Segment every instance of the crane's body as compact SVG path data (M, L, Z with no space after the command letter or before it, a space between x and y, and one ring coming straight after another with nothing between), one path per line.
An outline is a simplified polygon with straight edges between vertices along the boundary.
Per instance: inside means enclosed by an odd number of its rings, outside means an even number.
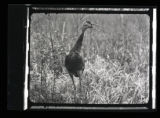
M69 73L74 75L74 76L78 77L78 76L77 72L83 70L84 70L85 64L84 66L84 61L81 55L80 54L81 49L82 45L82 43L84 35L85 29L81 34L73 48L72 48L70 52L66 57L65 61L65 65Z
M80 54L77 52L71 52L70 54L66 56L65 63L66 69L67 67L68 72L76 77L79 77L78 74L79 71L82 71L82 73L85 67L84 61Z
M76 77L79 77L80 83L80 92L81 90L81 84L82 74L84 70L85 66L84 60L82 56L80 55L82 44L85 31L89 28L92 28L92 24L91 23L87 21L87 23L86 21L82 28L82 32L79 37L73 48L72 48L67 56L66 55L65 61L65 65L72 80L74 87L74 88L76 92L76 87L74 82L73 75Z

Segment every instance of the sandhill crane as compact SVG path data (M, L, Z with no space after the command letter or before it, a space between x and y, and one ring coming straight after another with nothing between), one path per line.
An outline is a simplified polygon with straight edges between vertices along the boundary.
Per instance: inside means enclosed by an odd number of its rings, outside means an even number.
M76 87L74 81L74 79L73 74L75 77L79 77L80 91L81 94L81 86L82 74L84 70L85 66L83 57L80 54L83 40L84 34L87 29L92 28L92 25L90 21L85 21L82 27L82 31L77 41L74 46L70 51L68 55L66 56L65 61L65 66L68 71L68 72L73 83L75 94L76 96Z

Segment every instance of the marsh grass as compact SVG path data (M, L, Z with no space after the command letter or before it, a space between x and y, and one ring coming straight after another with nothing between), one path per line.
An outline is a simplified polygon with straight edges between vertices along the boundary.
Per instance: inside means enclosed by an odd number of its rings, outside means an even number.
M92 65L90 62L86 62L86 67L83 74L82 85L82 103L87 104L144 104L148 102L149 96L149 82L148 78L147 73L140 73L138 69L136 68L134 72L132 73L127 74L117 62L114 62L106 61L102 58L98 56L97 56L95 61ZM30 98L32 102L56 103L74 103L74 90L73 85L71 79L68 74L69 73L65 73L60 75L58 79L56 79L55 84L55 89L53 92L53 86L52 75L48 74L47 79L47 81L45 87L41 87L38 81L34 82L31 82L30 87L31 87L30 94ZM77 90L79 87L79 79L75 77L74 79L76 84ZM78 90L76 91L77 95L77 99L78 99L80 94Z
M82 91L80 96L79 87L79 79L75 77L74 78L76 85L76 103L87 104L143 104L148 103L149 97L149 33L149 17L144 14L62 14L40 14L42 13L35 14L33 13L31 17L30 30L30 57L29 61L30 65L29 90L29 98L31 102L36 103L75 103L73 85L68 73L64 65L64 59L77 40L77 39L80 34L80 28L83 22L86 18L95 23L99 24L102 27L96 27L95 30L90 30L86 31L81 52L85 62L85 67L82 79Z

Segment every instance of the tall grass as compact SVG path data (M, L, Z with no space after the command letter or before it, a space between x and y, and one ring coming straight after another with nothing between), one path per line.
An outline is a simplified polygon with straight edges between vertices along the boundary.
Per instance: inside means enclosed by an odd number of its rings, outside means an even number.
M140 104L147 103L149 98L149 82L147 73L141 73L137 67L133 73L130 73L128 75L118 62L114 61L106 61L102 58L99 56L97 56L95 61L93 64L88 61L86 63L86 67L83 74L82 83L82 103L89 104ZM53 76L52 73L48 73L46 85L44 89L39 85L40 81L38 81L41 78L36 76L37 81L34 82L30 82L31 89L30 92L31 97L30 98L32 102L57 103L74 103L74 90L72 82L70 76L66 73L60 75L58 79L56 79L55 84L55 91L52 91L53 79L52 81ZM79 80L78 78L74 78L76 85L77 89L79 86ZM79 92L79 91L75 91L77 92L77 98L80 93ZM43 92L39 91L43 89ZM32 79L34 79L33 76ZM41 94L44 93L46 94Z
M66 55L74 45L80 33L81 19L85 20L88 16L91 21L100 25L102 27L98 27L94 30L86 31L84 38L82 49L82 55L85 60L85 67L82 79L82 92L79 91L79 79L75 77L74 78L77 90L76 91L76 96L77 100L76 103L91 104L144 104L148 102L149 98L149 18L145 15L128 15L110 14L106 15L98 14L86 14L88 15L80 14L33 14L31 17L30 48L30 60L29 97L32 102L37 103L75 103L74 94L74 88L70 77L64 66L64 60Z

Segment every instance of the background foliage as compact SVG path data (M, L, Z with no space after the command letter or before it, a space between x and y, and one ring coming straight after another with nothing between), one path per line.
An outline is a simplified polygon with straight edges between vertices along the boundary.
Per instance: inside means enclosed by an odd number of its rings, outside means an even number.
M65 57L73 46L81 32L82 25L85 20L89 20L93 23L98 24L91 30L87 30L85 33L82 49L82 54L85 60L85 70L84 70L82 83L83 103L90 104L134 104L147 103L149 98L149 30L150 20L148 15L142 14L70 14L64 13L56 14L52 13L52 14L35 13L31 15L30 32L30 87L29 94L31 102L50 103L74 103L73 96L74 98L74 91L72 82L64 66L64 61ZM75 78L76 86L79 87L79 82L78 78Z

